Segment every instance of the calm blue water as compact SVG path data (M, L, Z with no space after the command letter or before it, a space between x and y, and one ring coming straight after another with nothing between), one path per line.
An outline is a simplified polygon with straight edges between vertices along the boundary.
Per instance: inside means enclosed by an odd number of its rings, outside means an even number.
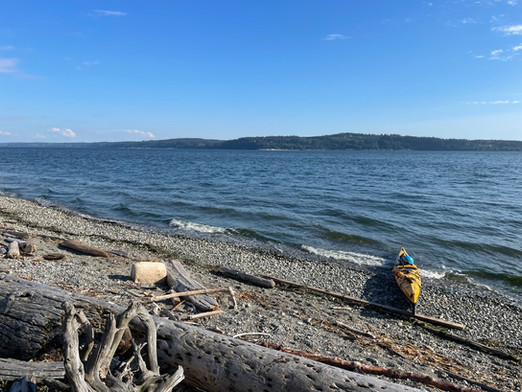
M522 152L313 151L129 150L0 148L0 192L59 206L96 216L157 227L181 234L261 243L267 246L336 259L343 263L367 265L373 268L391 263L401 246L405 246L427 277L471 278L478 283L484 283L518 297L522 295Z

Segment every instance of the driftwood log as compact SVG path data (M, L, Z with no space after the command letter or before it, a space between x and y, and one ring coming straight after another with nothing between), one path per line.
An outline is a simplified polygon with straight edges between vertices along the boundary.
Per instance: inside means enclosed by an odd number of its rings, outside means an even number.
M154 318L157 328L158 343L157 348L159 365L170 370L183 366L187 384L208 391L290 391L316 390L341 391L411 391L415 389L381 380L289 354L276 351L189 325L158 318ZM30 359L62 343L63 303L67 301L83 311L95 326L103 311L122 312L123 308L106 302L7 275L0 275L0 357L11 357L19 359ZM132 322L131 329L139 328L140 322Z
M250 274L224 266L219 266L219 272L226 276L228 276L240 280L245 281L257 286L267 288L275 288L275 282L271 279L264 278L259 276Z
M32 235L28 233L14 230L5 228L0 228L0 233L3 233L1 234L6 235L22 239L23 240L31 238Z
M175 260L172 260L167 263L167 282L173 291L182 292L201 290L203 290L207 288L192 278L179 261ZM213 298L206 295L190 295L182 298L191 303L198 309L205 312L217 309L219 306L218 302Z
M97 257L102 257L107 258L111 257L109 253L101 249L94 247L82 242L74 240L65 240L59 244L60 247L76 251L77 252Z
M11 358L0 358L0 380L15 380L25 376L29 377L34 376L40 379L63 379L65 375L65 371L63 362L34 362L22 361Z

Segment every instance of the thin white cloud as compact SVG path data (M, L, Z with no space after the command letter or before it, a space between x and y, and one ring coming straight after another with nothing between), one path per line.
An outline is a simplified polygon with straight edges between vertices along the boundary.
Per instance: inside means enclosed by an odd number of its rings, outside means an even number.
M93 60L95 61L84 61L80 64L82 65L78 65L74 68L78 71L82 71L84 67L91 67L99 65L101 62L97 60Z
M103 10L95 10L90 14L88 15L93 16L100 17L111 16L125 16L128 14L127 13L119 11Z
M504 51L503 49L498 49L490 52L489 60L506 61L507 61L511 60L514 56L515 55L511 52Z
M474 19L472 18L465 18L461 20L461 23L464 24L475 24L479 23Z
M518 25L505 26L495 27L494 26L493 31L497 31L502 33L508 36L521 35L522 35L522 23Z
M494 101L473 101L465 102L466 104L473 105L505 105L516 104L520 104L520 100L496 100Z
M10 132L4 131L0 131L0 135L7 136L9 136L13 134Z
M518 4L518 0L475 0L471 3L474 5L483 6L493 6L498 3L504 3L508 5L514 6Z
M8 45L2 45L4 46L0 46L0 50L3 51L10 51L15 49L14 46Z
M76 137L76 136L75 132L70 129L66 128L57 128L55 127L50 129L51 132L56 133L60 135L65 137L72 138Z
M19 59L17 58L0 58L0 74L11 74L14 79L23 80L31 80L42 79L42 77L34 75L27 74L22 71L18 69Z
M0 58L0 73L13 73L17 72L17 66L19 62L19 60L15 58Z
M124 132L131 134L139 135L144 136L150 138L155 138L155 136L153 133L139 130L135 129L137 130L127 130Z
M99 65L100 63L100 61L96 60L92 61L84 61L82 64L85 66L92 66Z
M342 34L339 34L335 33L337 34L328 34L324 39L328 41L340 40L344 40L349 38L349 37Z
M475 55L474 58L478 59L487 58L488 60L507 61L513 60L516 57L520 56L522 53L522 42L521 44L511 47L504 49L500 49L492 50L488 56L482 55Z

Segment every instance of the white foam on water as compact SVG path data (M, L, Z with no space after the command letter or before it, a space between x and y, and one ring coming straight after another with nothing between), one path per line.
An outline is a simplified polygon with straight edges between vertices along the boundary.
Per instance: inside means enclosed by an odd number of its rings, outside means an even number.
M187 231L202 233L209 234L214 234L224 233L228 230L225 228L202 224L194 222L185 221L176 219L172 219L169 225L170 227Z
M446 272L442 271L427 270L425 269L419 268L421 276L421 278L425 278L423 277L434 279L443 279L446 274Z
M301 248L309 253L317 255L322 257L331 258L338 260L344 260L353 263L363 265L376 266L380 266L384 264L385 260L384 258L354 252L335 250L328 250L317 248L307 245L302 245Z

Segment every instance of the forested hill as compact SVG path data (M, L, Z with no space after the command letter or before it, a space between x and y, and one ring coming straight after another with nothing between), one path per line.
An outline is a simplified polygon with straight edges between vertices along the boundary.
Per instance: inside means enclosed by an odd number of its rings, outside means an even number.
M286 136L247 137L231 140L196 139L192 138L140 141L142 142L115 142L93 143L18 143L0 144L0 147L13 146L48 147L93 148L160 148L223 149L264 150L445 150L468 151L522 151L522 141L449 139L445 139L430 137L418 137L381 134L383 135L351 133L339 133L341 134L310 137Z
M430 137L418 137L394 135L380 135L349 133L342 133L333 135L312 137L282 136L278 137L257 137L243 138L222 142L219 148L238 149L279 149L302 150L420 150L459 150L508 151L522 151L522 141L484 140L445 139Z

